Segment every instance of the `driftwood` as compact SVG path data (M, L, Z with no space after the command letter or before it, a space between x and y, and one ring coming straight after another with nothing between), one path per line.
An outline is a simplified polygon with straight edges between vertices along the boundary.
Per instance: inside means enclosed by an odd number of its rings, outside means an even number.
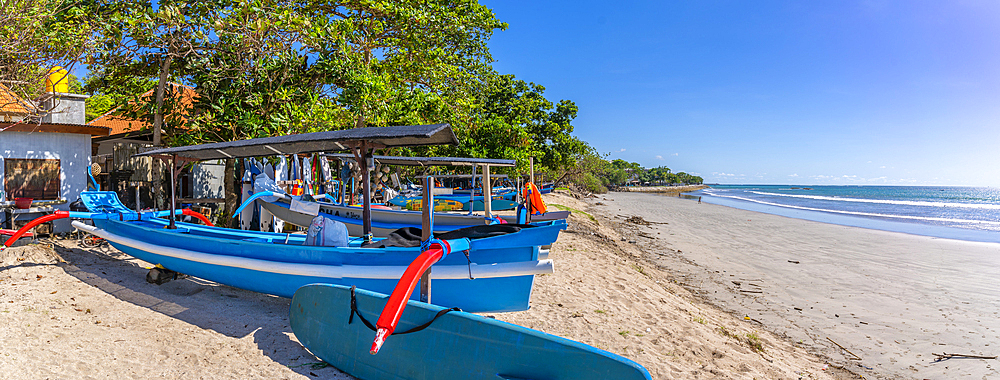
M956 354L940 353L942 354L931 353L936 357L936 361L940 361L953 358L961 358L984 359L996 359L998 356L984 356L976 355Z
M640 216L631 216L627 218L626 217L625 222L626 222L638 225L642 225L647 226L653 224L668 224L667 222L663 222L647 221ZM624 216L618 215L622 218Z
M847 359L856 360L862 360L862 358L856 354L855 354L838 343L827 337L827 340L834 344L840 348L855 357L853 358L849 358Z

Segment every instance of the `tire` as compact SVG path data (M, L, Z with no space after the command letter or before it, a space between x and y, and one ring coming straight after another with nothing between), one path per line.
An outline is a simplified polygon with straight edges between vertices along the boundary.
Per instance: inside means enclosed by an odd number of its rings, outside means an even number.
M89 248L95 248L100 246L106 241L99 237L88 233L84 233L84 234L80 239L80 245Z

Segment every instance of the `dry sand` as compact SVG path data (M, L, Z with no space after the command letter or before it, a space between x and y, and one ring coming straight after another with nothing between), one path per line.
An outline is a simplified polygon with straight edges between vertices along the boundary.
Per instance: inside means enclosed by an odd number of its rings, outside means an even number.
M805 221L669 197L630 193L612 193L593 200L595 213L621 220L636 215L650 221L669 223L644 226L621 223L627 240L633 241L645 251L644 260L666 269L676 281L732 314L760 321L762 328L773 331L868 378L967 379L1000 379L998 360L958 359L935 361L934 353L953 353L992 356L1000 354L1000 244L966 242ZM831 339L862 358L851 361L852 355L833 345Z
M908 368L901 354L894 363L885 358L892 349L887 342L897 338L928 361L930 353L917 345L949 341L897 334L890 338L875 334L875 328L886 329L890 319L912 323L898 314L865 315L863 292L831 291L813 283L829 277L841 282L873 281L888 269L869 268L858 278L850 270L830 267L839 263L837 241L819 242L824 239L840 239L845 228L776 217L654 195L617 193L585 202L561 193L546 196L546 201L597 214L595 220L576 212L551 252L557 272L537 278L530 311L492 314L497 318L584 342L628 357L647 367L655 379L842 379L894 373L890 368ZM333 368L312 368L318 360L299 345L287 324L288 299L272 297L188 278L157 286L143 280L149 265L110 249L82 250L71 240L53 240L54 250L40 244L0 252L0 378L324 378L349 378ZM955 378L941 374L975 373L992 376L997 374L982 361L954 360L940 364L953 369L931 373L937 365L916 363L919 372L902 373L904 377ZM967 335L983 326L981 341L996 340L989 314L977 315L985 324L967 325L969 305L959 301L940 313L954 319L953 335ZM862 362L848 361L825 340L827 335L863 357ZM614 217L618 214L671 223L637 227ZM882 244L899 236L859 230L872 236L865 245ZM874 286L892 287L898 273ZM932 284L921 294L936 294ZM786 303L805 309L800 314ZM870 372L857 364L876 368ZM742 282L739 290L730 281Z
M296 341L287 323L289 299L273 297L189 278L157 286L144 282L148 264L129 257L111 248L80 250L74 240L55 240L53 249L46 245L32 245L0 251L0 379L135 379L158 378L194 379L298 379L318 377L332 379L349 377L330 367L314 369L308 364L319 362Z

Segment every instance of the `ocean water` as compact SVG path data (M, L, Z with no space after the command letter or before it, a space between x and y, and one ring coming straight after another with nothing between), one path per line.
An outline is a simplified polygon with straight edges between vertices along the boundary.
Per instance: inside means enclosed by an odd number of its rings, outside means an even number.
M1000 188L972 187L890 186L796 186L774 185L716 185L690 194L702 197L703 201L743 209L829 223L954 239L988 242L1000 242Z

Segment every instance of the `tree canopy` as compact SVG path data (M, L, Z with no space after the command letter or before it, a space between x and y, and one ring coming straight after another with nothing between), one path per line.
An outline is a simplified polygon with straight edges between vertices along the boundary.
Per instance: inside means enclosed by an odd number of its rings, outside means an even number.
M91 74L85 81L93 116L118 107L119 113L152 121L155 142L173 146L355 127L447 123L454 125L462 146L398 149L387 154L416 155L448 155L515 159L519 164L510 173L525 173L530 156L534 158L536 171L552 173L551 178L582 181L600 186L625 184L629 181L672 183L700 181L698 177L672 173L668 167L647 169L622 160L609 161L573 134L578 108L572 100L553 101L544 96L545 87L496 72L487 44L493 34L508 28L490 9L474 0L159 0L14 0L0 12L0 32L11 48L0 52L0 68L13 67L14 57L28 55L39 58L16 66L37 76L55 65L87 63ZM194 102L176 102L171 82L194 88ZM154 96L139 97L153 89Z

